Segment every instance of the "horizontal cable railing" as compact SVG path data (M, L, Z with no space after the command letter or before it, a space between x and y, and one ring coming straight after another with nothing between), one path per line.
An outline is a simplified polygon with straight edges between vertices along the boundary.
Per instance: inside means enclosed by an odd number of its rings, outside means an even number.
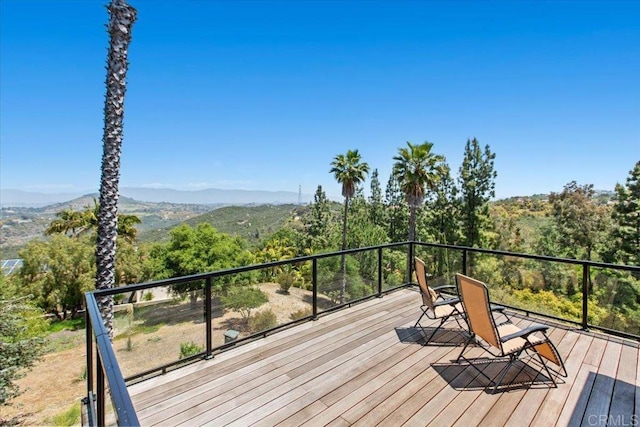
M484 256L500 260L508 267L509 263L528 262L567 266L574 269L569 272L552 272L564 280L577 281L580 274L580 287L574 294L581 297L581 312L569 318L513 304L500 303L512 309L580 326L584 329L591 328L628 338L640 339L638 335L606 326L589 323L589 297L591 293L593 269L630 272L640 278L640 267L511 252L422 242L403 242L307 256L180 277L89 292L85 295L87 306L87 397L85 401L97 425L105 425L106 413L105 397L108 388L117 425L137 425L137 418L125 385L200 359L213 357L215 353L239 344L266 336L276 331L316 318L322 314L334 311L412 284L412 261L415 255L427 258L435 276L451 283L457 271L483 279L488 273L479 266L476 258ZM185 319L203 324L204 336L202 348L193 342L195 350L179 358L144 369L135 364L136 371L124 376L116 357L116 352L103 323L96 299L161 288L169 295L181 286L191 291L192 304L200 298L202 306L201 312L194 304ZM226 333L224 343L214 344L214 309L218 308L214 303L221 281L260 282L286 267L305 270L311 279L307 296L310 309L291 320L227 340ZM357 259L359 265L366 265L365 272L353 273L352 269L340 275L340 264L336 260L343 257ZM183 310L186 302L166 307L169 312ZM359 286L345 293L345 282L358 282ZM129 334L127 338L127 351L136 350ZM130 309L128 330L132 329L133 308ZM518 267L517 274L528 271L523 267ZM94 358L94 345L97 350Z

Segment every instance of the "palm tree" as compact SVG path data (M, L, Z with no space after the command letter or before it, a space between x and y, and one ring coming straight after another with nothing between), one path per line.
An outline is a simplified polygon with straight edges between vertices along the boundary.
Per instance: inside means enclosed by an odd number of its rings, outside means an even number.
M428 142L418 145L407 142L407 147L403 147L399 148L398 155L393 157L395 161L392 172L398 180L401 189L410 208L409 229L408 241L415 241L415 232L417 208L423 204L426 191L425 187L431 190L435 190L435 186L444 170L443 164L445 160L443 156L433 153L432 151L433 144Z
M86 206L84 211L75 211L71 209L66 209L56 213L56 218L49 225L45 231L45 235L60 234L68 234L73 238L77 238L88 232L97 230L98 225L99 207L98 201L94 198L94 207ZM137 236L137 230L134 225L142 223L140 219L137 215L119 214L117 222L117 235L122 237L130 243L134 242Z
M121 151L126 83L128 46L131 40L131 31L137 15L136 9L127 4L125 0L112 0L107 8L111 17L107 26L110 36L107 64L106 91L104 113L103 150L98 221L98 231L96 249L96 289L112 288L115 283L115 260L118 217L117 209ZM113 338L113 297L104 297L97 300L106 327L110 337Z
M331 164L332 168L329 173L333 173L338 183L342 184L342 194L345 198L343 219L342 238L342 250L346 250L347 222L347 218L349 203L350 199L354 196L356 189L359 183L363 182L369 170L368 163L361 163L361 157L357 149L347 151L346 155L340 154L336 156ZM346 289L346 257L344 253L342 256L342 278L340 296L340 302L343 303Z
M117 227L116 234L124 239L129 243L133 243L137 236L137 230L135 227L136 224L141 224L141 220L138 216L129 214L118 214L117 219ZM92 229L97 229L99 223L98 219L100 216L100 205L97 200L94 199L94 206L92 210L88 205L84 213Z
M45 231L45 235L60 234L65 234L69 233L71 237L77 238L86 230L88 226L84 212L79 211L75 211L71 209L66 209L56 213L56 218L49 225Z

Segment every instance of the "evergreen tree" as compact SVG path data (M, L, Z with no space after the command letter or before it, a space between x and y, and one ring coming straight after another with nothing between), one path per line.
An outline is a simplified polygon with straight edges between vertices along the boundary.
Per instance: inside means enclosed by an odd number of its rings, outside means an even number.
M461 200L461 227L463 235L463 244L470 247L487 247L487 240L483 236L483 230L492 225L489 213L489 200L495 196L494 187L497 174L494 170L494 164L495 154L491 152L487 144L482 152L478 140L474 138L467 141L465 147L463 161L459 171L459 180Z
M362 188L358 188L353 198L349 207L349 233L347 237L347 246L351 248L364 247L378 245L387 242L386 230L383 226L375 224L371 217L371 206L364 197Z
M371 175L369 203L369 214L371 221L374 225L382 227L385 226L385 214L384 203L382 195L382 190L377 169L374 169Z
M640 265L640 161L638 161L630 172L625 185L617 184L615 188L616 196L616 202L613 209L612 214L613 225L611 241L615 254L610 261L619 262L630 265Z
M407 206L403 201L404 197L400 189L397 177L393 174L390 175L386 188L385 195L385 208L388 228L387 232L390 242L398 242L405 241L407 237L406 231L408 227L409 212Z
M460 228L458 223L460 216L460 203L458 199L458 190L451 176L449 166L445 164L443 166L441 179L437 183L431 196L426 201L427 212L426 219L426 229L425 233L430 236L432 240L438 243L454 245L460 243Z
M552 206L552 214L560 245L566 251L566 255L574 258L591 260L597 244L602 241L606 227L606 211L604 207L597 204L594 199L595 194L592 184L580 185L573 181L566 185L561 193L550 193L549 200Z
M314 251L328 248L330 245L330 231L332 219L332 215L329 202L321 185L319 185L314 195L314 200L310 208L308 219L306 220L307 226L307 233L309 240L307 246Z
M10 401L22 392L15 380L24 377L27 370L33 367L43 354L45 349L45 341L42 337L47 326L41 312L31 305L25 297L21 299L0 300L0 407L10 405ZM4 420L0 417L0 425L5 425ZM0 279L0 287L5 284ZM7 421L7 425L13 424Z

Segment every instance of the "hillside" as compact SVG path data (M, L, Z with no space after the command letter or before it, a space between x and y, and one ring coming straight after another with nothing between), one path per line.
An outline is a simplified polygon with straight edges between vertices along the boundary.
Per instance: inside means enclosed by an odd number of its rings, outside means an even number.
M167 241L171 228L183 222L195 227L199 222L208 222L222 232L243 237L254 244L267 235L279 229L289 220L293 220L307 207L292 204L276 205L271 204L239 206L224 206L189 204L143 202L121 196L119 200L119 212L138 216L142 222L138 226L140 242ZM39 238L44 239L44 230L55 217L56 213L66 209L81 210L88 206L92 206L98 194L88 194L69 201L36 208L32 207L0 208L0 258L5 259L18 258L18 252L28 241Z
M38 238L44 238L44 231L55 217L56 213L66 209L81 210L88 206L92 206L98 194L88 194L75 199L38 208L30 207L0 208L0 257L4 259L17 258L19 250L30 240ZM137 226L140 234L148 230L163 229L202 214L216 208L216 206L207 205L141 202L121 196L119 200L119 212L138 216L143 222Z
M209 223L221 232L242 237L254 245L268 235L282 228L288 220L295 221L308 207L291 204L282 205L265 205L231 206L222 207L206 213L188 219L183 222L193 227L200 223ZM165 228L141 232L139 238L141 242L168 241L170 227Z

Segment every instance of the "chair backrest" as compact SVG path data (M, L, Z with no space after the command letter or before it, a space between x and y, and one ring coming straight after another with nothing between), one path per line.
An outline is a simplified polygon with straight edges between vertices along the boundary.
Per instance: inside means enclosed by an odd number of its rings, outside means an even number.
M424 261L417 257L414 258L416 278L418 282L420 288L423 304L433 311L434 309L434 304L436 297L435 293L428 285L426 277L426 269Z
M491 313L488 290L485 284L470 277L457 273L456 279L471 332L484 340L491 345L501 350L502 349L494 319Z

